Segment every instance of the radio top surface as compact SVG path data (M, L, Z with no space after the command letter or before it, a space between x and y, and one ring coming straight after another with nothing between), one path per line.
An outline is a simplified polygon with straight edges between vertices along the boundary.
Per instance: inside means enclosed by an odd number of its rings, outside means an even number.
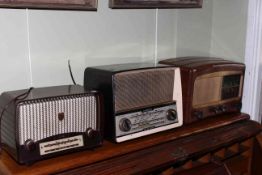
M128 64L122 64L106 65L102 66L90 67L92 69L97 69L106 71L110 72L115 73L126 71L137 70L141 69L158 68L162 68L169 67L171 66L160 64L150 63L130 63Z
M245 67L246 66L242 63L232 61L223 59L222 58L208 57L180 57L178 58L172 58L164 60L159 62L160 64L164 64L176 66L185 69L197 69L201 70L205 67L226 65L230 66L231 65L237 65L243 67Z
M78 85L66 85L62 86L56 86L40 88L35 88L31 90L29 95L23 100L31 100L44 98L64 96L71 95L75 95L80 94L87 93L82 86ZM23 89L25 90L21 90L4 92L3 95L7 95L10 99L13 99L22 94L27 92L30 89Z

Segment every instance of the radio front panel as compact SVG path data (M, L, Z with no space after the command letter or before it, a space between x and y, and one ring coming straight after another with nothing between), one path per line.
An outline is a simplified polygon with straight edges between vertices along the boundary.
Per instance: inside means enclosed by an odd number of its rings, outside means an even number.
M153 69L130 71L126 72L118 73L114 76L114 86L115 94L114 92L115 108L116 113L124 112L147 107L153 106L156 104L163 104L174 101L173 100L174 85L175 69L173 68L163 68L159 69Z
M103 130L102 126L103 118L103 106L101 106L102 98L100 94L94 91L86 92L83 87L78 85L71 85L67 86L61 86L38 88L34 88L29 90L21 90L5 92L0 95L0 109L6 109L3 114L3 119L1 125L1 140L4 146L3 148L20 164L29 164L36 161L90 148L94 148L101 145L103 140ZM29 93L22 98L14 101L13 100L25 93Z
M233 101L241 98L242 92L243 79L243 75L241 71L223 71L219 72L214 72L216 73L207 74L197 77L194 84L193 99L193 108L199 108L207 106L221 104L227 102Z
M170 104L172 105L168 105L161 107L159 107L151 108L136 112L124 114L116 116L115 123L117 142L120 142L128 140L146 135L158 132L182 125L181 120L178 119L177 110L176 104Z
M205 57L181 57L179 58L172 58L160 61L159 63L162 64L173 65L171 66L179 67L181 71L182 86L183 98L183 105L184 123L187 124L203 119L207 117L211 117L216 116L227 113L239 113L241 109L242 103L241 104L243 87L245 68L245 64L232 61L219 58Z
M66 133L85 133L88 128L91 128L95 130L99 130L97 123L97 102L95 96L80 96L64 97L53 99L45 99L29 101L26 101L19 104L17 110L18 110L19 132L19 144L22 145L29 139L37 142L50 137Z
M105 136L112 141L117 142L121 142L166 130L178 127L183 124L183 115L182 92L180 68L152 63L132 63L130 64L110 65L86 68L84 82L86 90L90 90L95 89L100 91L104 95L105 101L105 111L106 115ZM172 109L176 111L177 119L173 121L168 121L166 118L167 109Z
M216 72L199 76L196 79L194 84L193 99L192 109L193 108L192 114L195 118L200 119L210 116L214 116L220 114L240 111L242 106L241 102L243 81L243 73L240 71L219 71L221 72Z

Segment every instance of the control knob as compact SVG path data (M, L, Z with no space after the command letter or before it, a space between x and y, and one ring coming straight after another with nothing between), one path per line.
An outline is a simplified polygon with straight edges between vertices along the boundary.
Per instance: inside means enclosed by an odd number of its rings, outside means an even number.
M29 139L25 141L24 146L25 144L25 149L28 151L33 151L36 147L36 145L34 141L30 139Z
M91 139L96 138L100 136L100 132L95 130L91 128L88 128L86 131L86 133L87 137Z
M121 131L126 132L130 131L132 127L132 124L130 120L126 118L122 118L124 119L121 119L119 123L119 127Z
M167 112L166 116L169 121L173 121L177 119L177 111L173 109L169 109Z
M199 120L204 118L203 112L201 111L196 111L195 110L194 115L198 120L199 118Z
M218 107L212 107L211 106L210 111L216 114L218 114L220 111Z
M223 105L219 107L220 111L225 112L227 111L227 107L224 105Z

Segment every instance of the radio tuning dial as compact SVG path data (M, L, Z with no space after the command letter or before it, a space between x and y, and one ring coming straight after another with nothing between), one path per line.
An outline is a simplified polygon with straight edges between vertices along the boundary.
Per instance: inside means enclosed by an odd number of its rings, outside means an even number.
M173 121L177 119L177 111L173 109L169 109L167 112L166 116L169 121Z
M119 123L119 127L121 131L126 132L130 131L132 127L132 124L130 120L126 118L122 118L124 119L121 119Z

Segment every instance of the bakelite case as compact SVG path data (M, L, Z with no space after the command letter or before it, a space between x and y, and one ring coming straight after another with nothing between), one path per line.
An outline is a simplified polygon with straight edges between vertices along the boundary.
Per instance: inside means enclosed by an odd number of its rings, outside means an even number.
M182 99L180 73L179 69L172 66L161 65L157 65L149 63L133 63L131 64L122 64L93 67L86 68L84 79L84 86L86 90L90 90L95 89L99 91L103 94L105 103L105 131L104 136L114 142L121 142L147 135L166 130L181 126L183 122ZM176 115L176 122L166 122L167 114L171 108L175 110ZM122 119L129 123L121 123L129 126L120 125ZM131 130L123 130L127 127ZM156 124L160 122L161 126ZM172 108L172 105L177 107ZM133 128L139 128L137 130Z
M176 67L180 67L181 73L182 86L183 102L183 120L185 124L191 123L205 118L233 112L240 112L242 105L241 101L242 99L243 81L244 79L245 65L241 63L225 60L220 58L202 57L182 57L178 58L172 58L160 61L161 64L171 65Z
M32 89L31 91L25 90L11 91L2 93L0 97L0 106L1 112L4 110L1 126L1 135L3 147L19 164L30 164L36 161L53 157L60 155L85 149L92 148L102 145L103 139L103 105L102 96L97 92L86 92L83 87L78 85L70 85L68 86L62 86L39 88ZM22 99L16 99L20 94L24 94Z

